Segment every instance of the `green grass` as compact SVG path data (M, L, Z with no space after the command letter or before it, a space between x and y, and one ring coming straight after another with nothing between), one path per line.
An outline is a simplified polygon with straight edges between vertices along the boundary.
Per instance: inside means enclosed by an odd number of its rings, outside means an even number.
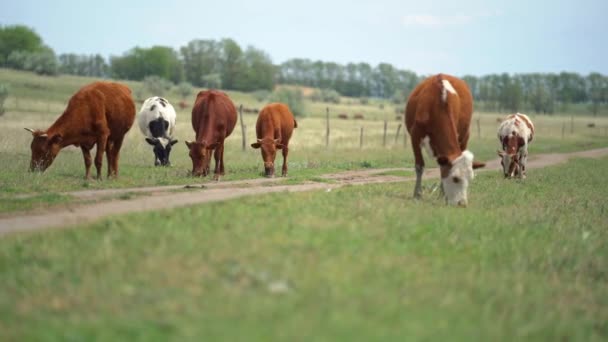
M178 111L176 136L180 141L174 148L171 158L173 168L158 168L153 166L151 148L144 140L137 127L133 127L127 136L121 152L119 180L84 180L84 167L80 150L72 147L62 150L54 163L43 175L26 172L29 166L31 135L22 128L47 128L63 111L68 100L81 86L94 80L86 77L68 76L49 77L0 68L0 82L10 84L12 94L7 101L7 113L0 117L3 134L0 141L0 194L8 197L25 193L40 195L87 189L98 189L190 184L209 181L209 179L193 179L187 175L192 165L183 141L195 139L191 126L189 109ZM404 147L403 128L397 140L393 139L401 121L395 121L394 106L386 101L371 99L368 105L361 105L358 99L344 98L339 105L329 105L332 119L339 113L364 113L366 120L331 120L330 148L325 147L325 104L308 102L309 117L298 119L299 124L290 143L289 170L290 178L286 181L291 184L318 179L322 174L357 169L391 167L413 167L413 160L409 140ZM569 118L532 115L538 132L530 148L531 158L537 153L566 152L608 146L608 118L577 117L571 122ZM259 178L262 173L262 164L259 151L249 148L242 152L240 122L233 133L226 141L225 159L227 174L224 180ZM496 158L495 152L499 145L496 136L497 118L505 114L475 113L472 126L469 149L473 151L477 159L484 160ZM237 105L241 103L250 108L260 108L265 104L256 101L250 93L228 92ZM256 115L243 115L246 130L247 146L254 140ZM33 208L20 200L1 209L5 211L26 210ZM383 147L383 120L388 120L387 144ZM179 101L179 95L172 91L165 96L174 103ZM359 148L359 137L361 126L364 130L363 150ZM134 89L142 85L138 82L126 82ZM587 128L588 122L595 122L596 128ZM282 164L280 155L275 162ZM104 176L107 167L104 159ZM481 127L477 131L477 119ZM427 159L429 166L435 165Z
M37 209L43 209L61 204L69 203L74 200L69 196L62 195L55 193L44 193L22 198L8 197L4 196L0 197L0 213L19 211L27 211Z
M497 172L479 174L472 185L468 209L445 207L436 196L418 202L411 199L412 183L348 187L328 192L266 195L167 211L122 216L77 229L8 236L0 240L0 340L247 340L362 340L489 340L599 341L608 339L608 235L605 224L608 220L607 184L608 160L581 159L560 166L530 171L526 181L507 181Z

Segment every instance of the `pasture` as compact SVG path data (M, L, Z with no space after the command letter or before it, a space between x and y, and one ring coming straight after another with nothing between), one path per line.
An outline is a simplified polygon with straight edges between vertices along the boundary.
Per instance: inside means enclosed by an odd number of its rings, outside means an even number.
M197 339L232 340L392 340L408 338L419 340L605 340L608 336L607 272L608 266L608 210L606 176L608 159L578 159L563 165L531 170L526 181L505 181L498 170L479 173L470 188L470 206L466 210L445 207L438 196L427 194L421 202L412 200L413 182L355 186L328 191L258 195L229 201L113 217L72 229L0 236L0 340L128 339L133 340ZM171 154L172 168L154 167L152 151L135 126L128 134L121 152L119 179L85 180L81 150L65 148L45 174L28 173L31 136L23 127L46 128L59 116L72 93L92 79L63 76L50 78L0 69L0 81L12 85L6 114L0 117L0 216L22 215L82 204L68 191L204 183L212 180L188 177L192 166L184 141L193 139L189 110L178 110L176 136L180 141ZM325 147L325 103L307 103L311 115L300 119L290 144L289 177L278 183L297 184L318 180L323 174L353 170L413 166L412 150L402 134L394 140L398 123L391 103L362 105L354 99L344 99L340 106L329 105L331 116L330 146ZM531 115L537 130L529 155L577 151L608 146L608 118ZM225 144L226 181L261 178L263 168L259 151L248 147L255 138L255 115L245 114L247 149L242 152L240 122ZM469 148L479 160L497 159L496 118L506 114L474 113ZM235 104L257 109L264 106L247 93L228 92ZM364 120L337 120L340 112L364 113ZM388 121L387 145L383 146L383 119ZM165 96L175 105L180 99L176 93ZM359 148L361 126L364 130L363 148ZM388 174L412 175L406 171L393 171ZM428 189L437 179L423 182ZM425 156L429 168L435 164Z

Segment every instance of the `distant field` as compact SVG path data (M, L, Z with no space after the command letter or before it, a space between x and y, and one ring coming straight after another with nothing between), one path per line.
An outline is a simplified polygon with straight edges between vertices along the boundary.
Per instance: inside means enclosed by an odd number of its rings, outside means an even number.
M67 101L76 90L94 79L70 76L42 77L29 73L0 69L0 82L10 83L12 96L7 101L8 112L0 118L4 133L0 140L0 205L4 211L26 210L69 201L55 193L74 190L178 184L188 184L194 180L187 175L192 166L183 142L195 138L191 127L189 109L178 111L177 137L180 141L171 155L173 166L169 168L157 168L153 166L153 158L151 150L136 126L129 133L121 153L120 178L116 180L84 181L84 168L80 149L65 148L47 172L41 175L26 172L29 163L31 135L22 128L27 127L44 129L52 123L65 108ZM411 167L413 163L409 140L404 138L405 129L401 126L399 138L395 141L395 134L401 121L395 120L394 105L372 99L369 105L361 105L357 99L344 99L340 105L330 105L319 103L307 103L312 113L308 118L298 118L299 125L291 141L289 165L290 175L300 181L325 173L364 168L393 167ZM608 145L608 118L575 117L571 122L569 117L532 116L537 128L537 134L530 153L562 152L587 149ZM248 147L255 138L255 114L245 114L244 119L247 129L247 150L242 152L240 123L226 143L227 180L261 177L262 167L259 152ZM479 160L495 159L495 151L499 146L495 136L498 114L488 113L475 113L471 131L470 148ZM250 108L261 108L264 104L256 101L250 93L228 92L235 103ZM329 105L331 118L330 149L325 149L325 109ZM339 120L334 117L339 113L364 113L365 120ZM38 193L37 197L15 202L12 195L21 193ZM383 119L388 121L386 147L383 147ZM180 100L178 94L171 93L167 96L174 104ZM360 127L364 128L363 149L360 149ZM132 87L140 87L139 82L127 82ZM594 128L586 127L589 122L596 123ZM477 119L480 124L480 137L477 130Z

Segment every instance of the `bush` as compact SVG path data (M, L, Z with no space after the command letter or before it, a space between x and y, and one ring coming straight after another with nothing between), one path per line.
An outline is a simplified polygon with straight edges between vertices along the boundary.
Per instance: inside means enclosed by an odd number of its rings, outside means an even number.
M147 92L152 94L152 96L163 96L172 88L172 84L169 80L162 78L158 76L146 76L143 81L145 89L146 87Z
M209 88L216 89L220 89L222 86L222 79L220 74L218 73L214 73L206 75L205 75L201 77L201 82L204 87Z
M366 97L361 97L359 100L361 105L367 105L369 103L369 99Z
M5 112L4 103L7 98L9 94L9 89L8 85L2 84L0 84L0 116L4 114Z
M189 96L193 93L193 87L190 83L186 82L182 82L177 85L177 91L180 95L184 99Z
M32 71L41 75L58 75L59 67L57 59L53 51L47 48L38 52L18 51L14 51L10 53L6 61L6 65L10 68L21 70Z
M316 90L309 96L311 100L316 102L320 101L328 103L332 103L336 104L340 103L341 97L340 99L340 94L336 91L332 89L326 88L322 89Z
M303 100L303 94L301 90L297 89L279 88L272 93L271 100L275 102L280 102L286 104L290 109L294 115L299 116L305 116L305 108Z
M264 100L268 99L271 93L267 90L257 90L252 93L253 97L259 102L263 102Z

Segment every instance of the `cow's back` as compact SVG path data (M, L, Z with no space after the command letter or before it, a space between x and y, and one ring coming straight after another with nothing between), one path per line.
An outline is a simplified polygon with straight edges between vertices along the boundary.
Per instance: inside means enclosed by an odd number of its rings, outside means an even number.
M440 74L429 77L419 84L411 93L406 106L405 124L410 134L417 122L422 126L418 129L426 130L436 122L445 119L443 111L439 109L442 95L441 88L436 85L438 77L442 80L446 80L450 83L457 95L456 99L448 100L458 109L453 112L454 123L456 127L460 145L465 149L469 135L469 130L473 109L473 101L471 93L468 87L464 81L449 75ZM421 117L428 115L428 117L423 118Z
M271 103L263 108L258 117L256 124L256 135L259 140L267 136L275 136L275 131L280 131L282 139L285 142L289 141L295 126L295 120L293 115L286 104L279 103Z
M130 89L126 86L118 83L108 82L95 82L80 89L70 100L68 106L64 115L68 115L71 122L75 125L87 126L105 121L110 131L111 136L123 136L131 127L135 118L135 106L132 98Z
M209 143L217 140L219 136L224 138L230 135L234 129L237 119L236 108L228 96L223 92L212 90L199 92L194 106L193 106L191 119L193 129L196 134L196 142L206 141Z

